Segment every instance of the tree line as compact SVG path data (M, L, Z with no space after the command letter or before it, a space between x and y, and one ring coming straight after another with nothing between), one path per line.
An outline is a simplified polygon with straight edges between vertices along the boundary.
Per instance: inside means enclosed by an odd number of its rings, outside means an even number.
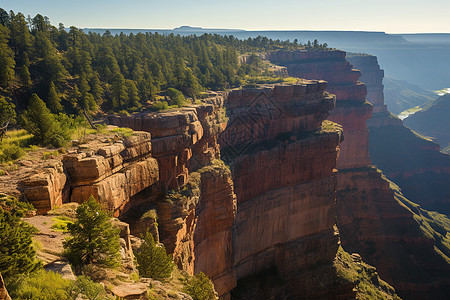
M39 14L32 18L21 13L7 12L0 8L0 80L1 94L10 98L19 109L25 108L31 95L36 93L53 113L76 113L84 109L94 111L99 107L106 111L135 110L155 100L159 93L173 87L188 97L196 98L202 90L209 89L218 90L238 86L243 77L253 71L239 64L238 55L247 52L265 51L280 48L300 48L305 47L296 41L294 43L260 37L241 40L231 36L223 36L215 34L205 34L198 36L163 35L156 33L123 34L112 36L108 31L102 35L95 33L86 33L75 27L66 28L60 23L58 27L52 26L48 18Z

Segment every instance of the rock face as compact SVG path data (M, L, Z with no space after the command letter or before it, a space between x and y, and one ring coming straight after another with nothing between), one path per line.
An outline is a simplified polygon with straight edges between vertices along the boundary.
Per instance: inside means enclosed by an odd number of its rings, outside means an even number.
M323 128L323 121L335 104L334 97L325 92L326 82L305 80L296 85L270 86L244 90L234 90L226 94L207 100L207 104L166 112L109 118L112 124L150 132L152 136L152 154L158 161L160 173L159 188L168 190L159 199L155 199L159 228L160 240L173 255L177 265L191 273L203 271L212 279L219 294L225 299L237 284L241 289L246 277L273 269L286 283L282 293L275 288L271 293L277 295L285 294L292 297L326 296L338 292L342 295L352 291L354 283L338 284L336 270L333 265L340 242L335 222L335 168L342 128L329 123ZM321 276L328 278L323 289L317 290ZM313 274L318 277L312 281L309 277ZM230 170L221 160L223 159L229 164ZM223 107L225 101L226 113Z
M329 81L329 91L336 94L337 107L329 118L343 125L345 141L342 146L343 158L338 160L337 193L337 216L344 250L360 253L364 260L378 268L382 277L393 284L400 296L410 299L431 299L447 296L450 290L448 282L448 248L438 241L442 238L424 230L424 221L419 217L425 214L422 210L414 212L407 205L417 208L390 185L380 172L371 167L368 154L369 142L366 121L370 116L370 109L364 109L365 91L361 91L362 84L357 81L360 73L354 70L345 60L345 52L332 50L328 51L316 51L276 52L268 56L272 61L287 67L290 75L309 78L322 78ZM364 57L356 61L368 68L367 80L376 87L370 89L376 109L376 117L383 120L372 123L382 127L393 127L402 123L397 120L389 120L390 116L385 110L380 88L382 91L381 71L375 59ZM430 217L429 223L439 223L435 217ZM449 220L442 216L445 224Z
M378 271L382 278L392 284L399 295L405 299L446 299L450 294L450 266L448 262L450 252L448 246L445 246L446 240L445 234L450 228L450 221L443 216L422 210L418 205L411 202L404 197L397 186L385 178L380 171L372 167L355 172L351 170L339 171L338 182L338 220L342 244L346 251L359 253L366 262L377 267ZM439 219L445 220L442 224Z
M252 288L245 284L247 277L269 271L269 276L277 275L286 283L279 289L273 286L270 294L275 297L292 297L296 298L323 297L330 293L333 286L333 261L336 256L339 238L335 226L335 180L334 171L337 155L336 149L341 138L340 129L336 128L326 131L322 129L322 121L327 117L327 111L333 107L334 98L324 93L325 86L323 82L307 81L297 86L277 86L266 88L231 91L226 104L230 119L227 127L221 138L222 151L230 166L237 198L237 210L234 240L234 266L240 294ZM321 291L314 288L319 282L307 278L315 273L309 270L320 263L324 264L320 271L329 275L330 280ZM269 297L258 295L246 296L251 297ZM236 292L231 293L236 299Z
M212 279L219 294L224 295L236 285L236 278L233 264L232 227L234 223L236 211L236 200L231 179L231 174L220 159L220 151L218 141L219 134L225 128L227 120L223 106L224 96L218 95L205 100L203 105L197 105L166 112L142 114L137 114L127 117L112 116L109 120L112 124L150 132L152 136L152 155L158 161L159 173L158 189L140 200L142 212L140 216L135 215L131 218L143 220L146 213L151 210L155 211L158 224L159 239L173 255L175 263L181 268L192 274L203 271ZM133 227L139 226L141 231L147 226L154 228L154 222L149 221L145 226L142 222L134 222L131 230L138 230ZM128 211L136 211L134 207Z
M372 106L365 101L367 92L365 85L357 80L362 73L354 68L345 60L346 52L338 50L318 50L312 51L300 50L298 51L276 51L269 54L268 59L275 63L287 67L290 76L309 79L322 79L328 81L327 90L336 96L336 107L331 113L329 120L342 125L345 133L345 139L341 145L341 150L338 162L338 169L363 167L370 164L368 148L368 140L369 136L366 124L366 120L370 118L372 114Z
M136 195L140 192L158 182L159 176L157 161L151 156L151 137L149 133L143 132L138 132L120 143L116 143L108 146L101 146L97 149L90 147L96 154L90 154L82 153L66 155L63 160L66 169L72 186L71 198L71 202L75 202L82 203L92 195L107 209L114 212L117 217L124 209L126 204Z
M372 160L386 175L400 186L404 195L409 199L427 209L437 210L448 215L450 214L450 192L447 187L450 180L450 156L439 152L439 145L418 135L403 125L402 121L388 112L381 111L368 120L368 125L370 132L370 155ZM368 90L382 90L383 85L379 77L371 76L364 77L365 72L371 74L376 73L381 74L381 70L376 71L379 67L375 57L366 55L353 55L348 58L363 74L361 80L366 83ZM381 96L377 93L368 95L368 101L381 104ZM432 120L447 120L441 116L435 116ZM446 111L441 108L435 111ZM442 125L436 127L442 129Z
M69 193L69 189L67 183L67 177L64 171L63 164L59 162L53 165L50 165L41 172L30 176L21 182L20 184L22 192L26 199L32 203L38 214L43 214L55 206L60 205L67 200Z
M422 134L435 138L436 142L440 144L443 149L450 145L450 126L448 122L448 115L450 111L450 94L446 94L438 98L428 107L408 117L404 121L405 125Z

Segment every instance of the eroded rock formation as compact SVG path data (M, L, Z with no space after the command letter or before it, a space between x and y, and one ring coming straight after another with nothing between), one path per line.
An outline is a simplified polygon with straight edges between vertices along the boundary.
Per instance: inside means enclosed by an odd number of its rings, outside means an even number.
M400 186L404 195L409 199L427 209L435 210L450 215L450 192L447 187L450 180L450 156L440 153L439 145L420 136L403 125L402 121L387 111L381 111L374 114L372 118L367 121L370 132L369 150L372 161L391 179ZM375 56L365 55L352 55L347 59L363 72L361 79L367 86L369 90L378 91L367 95L368 102L379 103L374 106L384 107L379 91L383 88L380 69Z
M341 150L338 162L338 169L363 167L370 164L368 144L368 140L369 136L366 121L372 116L372 106L366 102L367 87L357 80L362 73L354 68L345 60L346 52L338 50L317 50L315 51L276 51L269 54L268 59L275 63L287 67L290 76L309 79L320 79L328 81L327 90L336 96L336 107L331 113L329 120L342 125L345 133L345 138L341 145Z
M321 50L319 51L299 51L293 52L279 51L268 56L272 61L287 67L290 75L307 78L322 78L329 81L329 91L336 94L337 109L331 113L330 119L343 125L345 141L342 145L343 156L338 159L337 209L338 225L341 230L341 238L345 250L359 252L363 259L378 268L381 276L392 283L402 297L420 299L446 296L450 290L448 282L448 246L443 246L444 252L435 248L442 244L438 232L427 233L420 218L422 212L414 212L405 205L410 202L403 197L399 191L394 191L382 174L371 167L368 154L369 142L366 121L371 116L371 110L365 102L366 94L358 80L360 72L352 69L351 65L345 61L345 52L333 50ZM391 121L382 101L382 72L373 57L365 56L358 61L369 65L366 79L377 86L368 89L375 105L376 116L387 120L373 122L373 124L394 126L400 123L395 119Z
M278 86L256 89L231 91L226 103L230 118L226 130L221 136L223 155L230 165L237 198L237 211L234 242L234 267L240 291L247 290L245 279L249 276L273 269L272 276L276 274L286 282L280 290L267 286L273 296L280 297L307 298L314 296L324 296L331 292L336 276L333 266L333 261L336 256L339 238L335 225L335 180L334 171L337 155L337 147L341 137L340 128L331 126L329 131L322 129L322 122L334 104L334 98L324 93L325 86L324 82L308 81L296 86ZM330 281L323 284L327 287L319 291L313 288L317 282L304 279L314 273L308 270L322 263L321 272L329 275Z

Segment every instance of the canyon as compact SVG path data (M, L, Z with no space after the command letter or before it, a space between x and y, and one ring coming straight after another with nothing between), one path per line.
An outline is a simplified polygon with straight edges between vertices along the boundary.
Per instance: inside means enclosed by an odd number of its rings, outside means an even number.
M358 285L361 278L344 276L354 271L352 265L371 274L371 281L364 281L383 298L394 299L396 294L407 299L431 299L448 296L450 289L449 240L445 233L450 230L450 222L443 216L425 210L405 198L398 187L373 166L369 157L371 139L368 127L400 127L402 122L390 115L383 101L382 73L373 57L369 58L363 75L346 60L346 52L337 50L316 50L312 51L278 51L267 54L267 60L286 68L290 76L305 78L292 85L269 85L212 93L198 104L168 111L137 113L128 116L110 115L107 122L114 126L132 128L133 134L122 138L92 141L67 154L60 160L21 181L19 190L42 214L65 202L82 202L92 195L106 208L121 220L128 223L132 234L138 235L148 230L165 246L179 268L191 274L203 272L211 278L221 299L320 299L329 298L352 299L365 292ZM369 81L367 86L359 80Z
M440 152L440 146L433 141L413 131L404 125L402 121L381 107L384 101L382 93L370 93L369 90L378 91L383 89L382 79L384 73L379 67L376 56L366 55L350 55L347 59L356 67L362 71L361 81L365 82L368 88L367 98L375 107L379 106L380 110L374 113L372 118L367 123L370 131L369 150L372 161L377 166L402 189L402 193L410 200L429 210L436 210L449 216L450 212L450 192L447 187L450 177L450 156ZM443 126L436 126L437 129Z
M371 165L369 157L369 138L366 120L371 128L388 127L401 127L401 121L390 115L384 104L382 79L383 72L379 67L375 57L366 55L350 56L349 60L359 66L364 65L363 72L364 76L360 78L361 73L345 60L346 53L338 50L324 51L308 53L303 51L289 52L278 51L268 57L272 62L286 67L291 76L313 79L321 78L328 81L328 91L336 95L336 109L329 115L331 120L343 125L344 141L341 146L344 155L338 158L337 193L337 220L343 246L347 251L359 253L365 261L377 268L381 276L394 286L401 297L409 299L430 299L447 297L449 293L449 250L447 246L443 247L444 252L437 247L446 237L445 231L436 230L440 221L433 218L423 221L424 215L431 216L402 195L399 188L388 180L377 168ZM386 141L384 136L379 136L378 144L384 143L386 147L392 147ZM371 120L372 106L366 102L366 91L368 100L372 102L374 115ZM369 84L368 88L358 80L366 80ZM425 223L432 228L430 232L424 229ZM448 219L442 216L447 225L442 228L448 228ZM405 155L406 151L396 156Z

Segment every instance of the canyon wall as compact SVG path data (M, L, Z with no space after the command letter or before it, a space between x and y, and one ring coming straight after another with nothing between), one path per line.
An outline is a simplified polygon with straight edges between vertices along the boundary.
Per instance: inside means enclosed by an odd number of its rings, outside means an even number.
M415 206L401 195L400 191L393 188L382 174L371 166L368 154L369 139L366 121L371 115L370 105L365 102L366 92L363 84L358 81L361 73L353 69L345 59L345 52L334 50L319 50L315 51L278 51L267 56L271 61L286 67L290 75L304 78L324 79L329 81L328 91L336 95L336 109L330 114L330 119L343 125L345 142L341 144L344 156L338 158L337 193L337 215L343 249L359 253L364 260L378 268L380 275L395 287L400 296L410 299L433 299L447 296L450 290L448 279L448 246L442 246L443 250L437 249L444 237L438 231L426 232L421 217L428 212L411 209L406 205ZM375 117L379 119L371 123L380 126L396 126L400 123L388 113L384 105L382 92L382 72L373 57L365 56L358 61L366 62L368 73L364 78L371 83L376 83L375 87L368 88L369 96L373 98ZM435 218L431 218L431 223L437 222Z
M330 114L329 120L342 125L345 133L345 138L341 145L341 150L338 162L338 169L363 167L370 164L368 144L369 135L366 122L372 115L372 105L366 102L366 98L367 90L365 85L357 80L362 73L354 68L345 60L346 52L338 50L326 50L304 51L298 51L278 51L272 52L268 55L268 59L274 63L287 67L290 76L318 80L320 79L328 81L327 91L336 95L336 107Z
M370 140L369 147L371 159L386 175L400 186L404 195L409 199L427 209L435 210L450 215L450 192L447 187L450 180L450 156L439 152L439 145L419 135L403 125L402 121L387 111L381 111L374 114L372 118L367 121L370 132ZM367 84L368 90L382 91L383 87L380 67L375 56L365 55L351 55L347 58L353 65L362 71L363 75L360 80ZM377 93L368 94L367 99L379 107L383 106L381 95Z
M332 295L332 288L339 289L336 271L332 265L340 242L335 224L335 170L338 146L341 139L341 128L330 124L325 128L321 125L335 104L334 97L325 93L326 82L320 81L303 81L297 85L269 86L244 90L235 90L209 101L213 104L188 107L168 112L109 117L110 124L151 132L152 138L152 156L158 160L160 175L159 187L166 190L166 195L156 201L160 239L172 254L179 267L191 273L204 272L212 279L219 294L224 298L237 285L242 288L242 280L252 275L274 268L281 278L287 281L282 293L293 296ZM318 265L315 275L329 278L323 289L319 291L315 288L319 283L304 280L313 273L306 271ZM340 287L342 293L351 292L354 285L348 283L344 288ZM223 163L222 159L229 163L230 169ZM280 168L280 162L287 163ZM270 293L277 294L275 289Z
M226 104L229 120L227 128L221 135L222 157L229 163L237 198L237 212L234 233L234 265L239 291L232 291L233 298L283 297L300 298L322 297L333 294L337 279L333 265L338 248L339 237L335 225L335 180L334 169L336 165L337 147L341 138L340 127L330 126L329 131L322 127L322 121L327 117L328 111L334 107L334 97L324 93L325 82L305 81L301 84L293 86L276 86L264 88L230 91ZM254 294L246 283L247 277L269 271L271 275L277 274L284 282L282 287L265 286ZM318 290L319 278L306 280L307 276L320 275L328 280L322 282L323 288ZM343 289L343 293L351 291Z

